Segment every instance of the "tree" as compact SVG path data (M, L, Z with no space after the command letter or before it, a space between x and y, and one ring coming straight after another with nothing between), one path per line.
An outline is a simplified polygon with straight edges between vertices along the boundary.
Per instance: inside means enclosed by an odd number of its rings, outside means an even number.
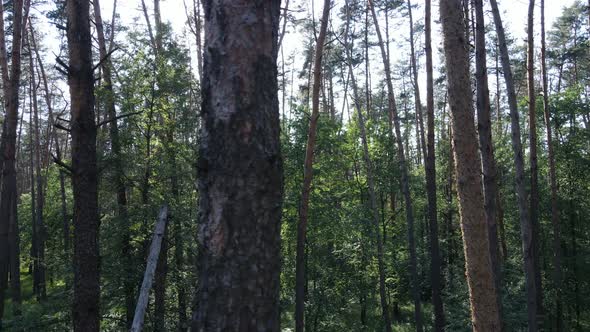
M20 278L20 243L17 210L17 194L16 151L20 77L21 73L21 56L22 38L28 16L30 2L27 0L25 5L22 0L17 0L12 3L13 7L12 50L10 59L7 54L4 21L4 5L0 2L0 66L2 81L5 116L2 133L0 140L0 269L0 327L4 311L4 304L5 294L8 284L8 277L10 274L10 281L11 295L15 311L18 315L21 301ZM9 72L8 60L12 60Z
M312 111L310 120L304 165L304 176L301 197L301 203L298 227L296 265L296 289L295 294L296 300L295 316L296 332L304 332L305 296L305 285L306 281L305 264L305 247L309 205L309 200L313 175L313 163L316 140L318 119L320 115L319 110L319 99L322 68L322 61L324 44L327 30L331 4L331 0L325 0L321 23L320 32L316 44L314 64L314 69L312 97Z
M421 306L419 292L419 284L417 268L417 261L416 246L414 236L414 215L408 176L408 169L406 161L404 147L400 129L400 125L392 82L390 66L385 47L381 34L373 0L368 0L377 33L382 59L385 71L388 101L389 121L394 123L395 132L395 136L397 140L397 155L401 172L401 181L405 204L408 238L408 244L410 252L410 272L412 283L412 293L414 301L414 317L417 331L422 331L422 319Z
M94 0L93 5L94 11L94 15L102 73L103 83L101 88L105 90L105 97L103 102L108 119L110 142L113 164L113 179L115 187L117 200L117 216L119 220L123 225L120 239L121 245L121 256L125 261L125 273L123 276L123 283L124 287L127 328L130 328L133 320L134 310L134 287L131 272L132 267L129 223L127 209L127 187L124 180L125 176L123 166L119 130L115 105L115 95L113 89L112 75L111 73L112 63L110 58L112 50L112 44L107 48L101 11L99 0ZM111 30L111 34L116 33ZM114 5L116 8L116 1Z
M71 169L74 203L73 223L74 227L74 281L73 318L75 331L100 331L99 303L100 293L99 256L98 179L96 148L96 140L97 128L95 122L94 101L94 81L92 59L92 37L90 29L89 1L79 0L67 0L66 7L68 22L67 32L69 64L67 69L71 100L71 152L72 160Z
M220 330L229 329L279 331L280 226L283 176L279 140L278 88L276 60L280 2L276 0L263 2L241 1L216 2L209 0L204 2L206 30L202 97L203 124L199 160L199 182L201 222L200 233L202 252L199 262L200 276L195 300L196 306L192 322L192 330Z
M538 142L536 124L536 102L534 72L534 16L535 0L529 0L529 4L527 26L527 80L528 102L529 128L529 158L531 178L530 193L530 221L532 229L531 246L532 264L534 279L534 283L531 288L527 290L529 310L529 331L538 331L538 325L542 320L542 300L541 279L539 257L539 219L538 214L539 204L538 171L537 148Z
M502 67L505 81L511 120L511 140L514 157L515 175L515 183L517 195L522 243L523 260L527 293L527 307L529 319L529 328L534 328L536 324L536 312L535 279L534 256L532 247L533 235L533 228L529 214L527 203L527 194L524 179L524 166L519 115L513 76L512 73L504 29L496 0L490 0L496 29L500 51Z
M560 227L560 223L558 201L558 188L556 174L555 160L550 113L549 98L548 79L546 59L545 8L543 0L540 1L541 9L541 56L543 99L543 110L545 122L549 164L549 171L551 194L551 220L553 228L553 285L555 289L555 327L557 331L563 330L562 309L562 263Z
M425 162L428 206L428 213L430 236L431 272L432 301L434 309L435 321L434 327L435 331L443 331L445 324L445 317L442 299L441 278L441 266L439 244L439 237L437 211L435 144L434 136L435 136L433 72L432 46L431 31L431 0L426 0L425 5L425 40L427 85L426 90L427 106L426 110L427 114L427 153Z
M485 24L484 19L483 0L475 0L474 4L476 20L476 93L477 123L482 162L484 191L484 204L486 215L486 222L488 226L488 232L490 248L490 255L497 289L500 290L500 283L501 277L499 245L497 221L497 194L498 196L496 162L494 156L494 149L492 140L491 109L488 84L486 57ZM501 302L499 302L499 308L501 308Z
M457 180L457 188L459 199L461 223L465 256L466 271L471 307L471 318L474 331L497 331L501 329L501 323L493 268L491 264L489 241L485 216L484 201L481 179L481 160L478 153L472 106L468 54L468 43L461 12L461 0L446 0L440 2L440 15L442 23L444 42L445 62L447 70L448 93L450 109L452 113L453 142Z

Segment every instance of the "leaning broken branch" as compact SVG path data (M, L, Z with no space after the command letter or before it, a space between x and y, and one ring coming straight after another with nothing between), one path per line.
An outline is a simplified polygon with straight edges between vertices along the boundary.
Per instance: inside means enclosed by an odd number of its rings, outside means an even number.
M132 326L130 330L132 332L138 332L142 330L146 308L147 308L149 297L149 292L152 286L159 255L166 227L166 223L168 218L168 208L165 204L160 210L158 220L156 224L154 234L151 245L146 268L136 308Z

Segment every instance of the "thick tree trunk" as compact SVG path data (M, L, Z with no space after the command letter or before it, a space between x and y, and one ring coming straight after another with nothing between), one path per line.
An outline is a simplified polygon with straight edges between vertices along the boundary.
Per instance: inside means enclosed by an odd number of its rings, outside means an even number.
M555 291L555 315L554 319L556 331L561 331L565 328L563 326L562 307L562 264L560 220L558 204L558 187L556 177L556 170L552 132L549 104L549 95L546 59L545 17L545 11L544 0L541 0L541 59L542 73L543 95L543 106L548 148L549 170L551 193L551 220L553 228L553 279Z
M87 332L99 331L100 322L99 309L100 288L99 281L99 223L97 207L98 202L97 185L98 181L96 147L96 131L94 105L94 82L92 62L92 38L90 30L89 2L81 0L68 0L66 4L68 20L67 34L69 57L69 74L68 81L70 88L71 104L71 126L72 144L71 149L73 174L72 179L74 198L74 290L73 309L74 330Z
M501 274L498 231L497 220L497 198L498 192L497 179L497 172L492 139L491 108L489 93L486 57L485 27L483 5L483 0L475 0L474 5L475 9L476 29L476 93L477 99L476 103L479 140L482 160L484 192L484 203L488 232L491 262L494 273L496 288L499 294L501 287ZM501 311L501 299L498 295L498 307Z
M490 0L499 44L502 67L504 75L510 111L511 123L511 137L516 174L515 182L519 209L525 279L527 292L527 303L529 319L529 330L536 330L537 302L535 294L536 288L533 248L533 231L529 214L524 177L524 166L519 115L514 84L504 29L496 0Z
M445 318L442 298L441 275L441 263L438 234L439 234L437 212L436 179L435 154L435 144L434 101L433 78L433 65L431 31L431 0L426 0L425 5L425 38L426 68L427 84L426 89L427 97L427 153L425 161L427 190L429 227L430 231L430 244L431 266L430 273L432 293L432 302L435 316L434 327L434 331L444 331L445 325Z
M280 12L280 0L258 2L242 0L208 1L204 3L205 11L205 49L202 94L203 126L199 158L200 230L201 249L199 285L195 299L196 309L193 315L192 329L196 331L223 330L256 331L279 331L280 222L282 205L283 179L279 140L279 117L277 71L276 67L278 27Z
M395 102L390 66L387 56L384 42L382 38L376 13L373 2L373 0L368 0L370 5L371 10L380 48L385 71L388 96L388 104L390 120L393 120L395 131L395 136L397 140L398 156L401 175L402 191L404 195L405 202L406 218L408 226L408 243L410 254L410 277L412 281L412 292L414 303L414 317L417 331L423 331L419 282L417 268L417 261L416 246L414 236L414 222L413 207L409 184L408 173L402 136L401 137L400 123Z
M311 184L313 176L313 168L314 152L316 143L317 127L318 120L320 115L319 110L319 94L322 69L322 62L324 43L327 32L328 22L331 4L331 0L325 0L321 23L320 31L315 50L314 69L312 97L312 112L310 120L304 165L304 175L301 198L301 204L299 212L299 221L297 231L296 270L295 301L295 330L298 332L304 332L305 298L306 271L305 266L305 249L309 204L311 189Z
M538 167L537 154L537 150L538 140L537 135L536 102L534 74L534 16L535 0L529 0L528 18L527 25L527 80L528 100L529 122L529 158L531 178L530 193L530 221L532 228L531 246L532 262L534 278L534 287L527 294L529 305L533 302L532 297L535 297L534 302L535 311L529 310L529 331L536 331L543 321L541 280L539 256L539 211Z
M13 31L10 73L9 71L4 24L4 7L0 2L0 66L2 78L3 94L5 114L2 133L0 140L0 294L0 326L3 315L5 293L8 288L8 280L10 275L10 286L14 312L20 314L21 295L20 284L20 239L17 212L16 143L19 101L19 90L21 70L21 50L22 34L28 14L29 1L23 6L23 0L16 0L12 2L13 8Z
M471 307L471 316L474 331L498 331L502 328L497 298L498 294L494 279L494 273L489 254L490 252L481 179L481 161L478 151L471 96L471 89L469 69L468 46L461 13L461 0L446 0L440 2L440 14L444 39L445 60L448 74L448 90L450 107L452 114L453 140L458 192L466 267L466 274L469 288Z

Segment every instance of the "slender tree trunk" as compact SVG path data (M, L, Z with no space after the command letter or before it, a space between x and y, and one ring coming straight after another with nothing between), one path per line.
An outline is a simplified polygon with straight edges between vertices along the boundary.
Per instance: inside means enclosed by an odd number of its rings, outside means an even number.
M50 91L48 81L36 42L34 28L29 20L30 38L35 54L37 62L36 62L39 68L38 71L42 79L46 105L48 110L48 116L49 126L53 127L54 121L54 117ZM70 229L69 220L67 212L67 204L65 186L65 176L63 170L60 170L59 175L61 206L62 224L64 255L65 259L69 257L70 236ZM51 130L54 142L55 142L55 156L57 160L62 160L59 138L56 130Z
M535 296L535 312L529 311L529 331L536 331L543 321L542 296L541 280L539 256L539 244L540 239L539 234L539 218L538 214L539 204L538 173L537 148L538 142L537 136L536 101L534 74L534 16L535 0L529 0L528 18L527 25L527 80L528 100L529 122L529 158L531 178L530 193L530 220L532 228L531 248L533 257L534 283L534 289L528 296ZM533 300L529 298L529 303ZM536 321L533 325L532 320Z
M544 0L541 0L541 59L542 73L543 95L543 106L548 148L549 170L551 193L551 220L553 228L553 262L554 264L553 279L555 291L555 325L556 331L561 331L565 328L563 327L562 308L562 262L560 220L558 204L558 187L556 178L556 170L552 132L549 104L549 95L546 60L545 18L545 9Z
M440 15L442 23L444 41L445 59L448 76L447 81L450 107L452 113L453 141L462 231L466 266L466 274L469 288L471 307L471 317L474 331L498 331L502 328L498 303L498 294L494 279L494 273L490 258L490 248L485 214L481 175L481 161L478 151L474 121L471 91L468 49L468 42L466 38L461 12L461 0L446 0L440 2Z
M277 72L276 62L278 51L277 44L280 1L276 0L261 2L238 0L220 2L209 0L204 1L206 30L202 106L204 124L199 157L200 231L201 251L199 284L195 298L196 310L193 315L192 329L196 331L214 330L279 331L280 224L282 204L283 178L279 139L280 124L279 119Z
M35 170L36 174L37 193L36 208L36 219L32 222L36 225L37 237L37 246L38 270L36 273L38 280L37 298L40 300L45 300L47 295L46 292L46 274L45 251L45 244L47 233L44 223L43 215L44 211L44 195L43 190L44 184L44 180L41 169L42 160L41 159L41 143L40 132L39 115L37 99L37 85L35 77L35 69L32 52L29 44L28 50L29 52L29 61L31 76L31 89L32 107L34 114L35 157L36 161L36 166Z
M377 256L379 275L379 288L382 311L382 315L385 327L385 331L392 332L389 314L389 308L387 303L386 286L385 267L383 255L383 241L380 234L379 215L374 186L374 181L373 168L369 153L366 133L365 122L359 103L359 97L358 90L349 55L349 69L351 73L351 82L355 96L355 106L358 118L361 138L363 149L363 154L367 175L367 183L369 194L369 198L370 208L372 213L374 238L377 242Z
M483 0L475 0L474 5L475 9L476 29L476 73L477 117L479 140L482 161L484 192L484 204L489 241L491 263L493 268L496 288L499 293L501 289L501 274L498 233L497 220L497 197L498 193L497 178L497 171L492 140L491 107L489 93L486 59L485 24L484 20ZM498 307L501 311L501 299L498 295Z
M30 149L29 162L30 188L31 200L31 245L30 256L32 263L29 268L33 278L33 282L32 286L35 297L39 302L39 243L39 238L36 221L37 219L37 199L35 183L35 151L33 137L34 130L33 125L32 94L32 88L33 84L31 78L28 85L29 89L29 151ZM26 107L24 101L23 103L23 114Z
M97 181L96 128L94 110L94 80L92 62L92 38L90 30L89 2L80 0L67 0L68 29L67 33L69 56L69 74L68 81L70 88L71 103L72 167L73 171L72 178L74 197L74 289L73 311L74 330L87 332L99 331L100 322L99 309L100 288L99 279L99 233Z
M134 312L134 290L132 266L129 222L127 210L127 197L120 142L118 125L116 120L109 123L109 133L111 146L111 150L113 157L114 184L116 192L117 202L117 218L122 228L120 235L122 265L124 266L123 277L122 283L124 288L127 328L131 328ZM101 62L103 88L106 92L104 102L108 119L116 119L115 98L112 82L112 76L111 72L112 64L107 48L99 0L94 0L93 4L94 10L94 16ZM114 34L114 30L110 33Z
M305 267L305 249L309 204L313 171L314 152L316 143L317 127L318 120L320 115L319 110L319 95L322 67L322 61L324 44L327 31L329 17L331 4L331 0L325 0L321 23L320 32L317 41L315 51L312 98L312 112L310 120L304 165L304 175L301 198L301 204L299 212L299 221L297 231L296 268L295 305L295 326L297 332L304 332L306 274Z
M427 152L425 161L428 205L428 214L430 233L430 244L431 266L430 274L432 293L432 302L435 316L434 327L434 331L444 331L445 325L445 318L442 298L441 294L442 290L441 283L441 264L438 233L436 184L435 149L434 129L435 131L434 114L433 64L431 33L431 0L426 0L425 5L425 38L426 66L427 84L426 89L427 97Z
M413 77L414 89L415 105L418 134L417 141L419 138L419 143L421 150L425 163L427 158L427 148L425 138L425 133L423 121L422 110L422 106L419 86L417 66L417 58L415 53L414 30L414 25L412 13L412 7L411 0L407 0L408 11L409 15L410 31L410 39L411 61L411 66Z
M537 310L536 287L533 248L533 233L531 221L529 215L524 177L524 166L519 115L514 84L504 29L496 0L490 0L499 44L502 67L504 75L510 111L511 123L511 137L516 174L515 182L519 209L525 279L527 294L527 304L529 320L529 330L536 331L537 327Z
M401 135L400 124L395 103L395 98L393 89L390 65L386 54L385 45L383 41L379 27L379 23L374 6L373 0L368 0L370 5L371 10L380 48L385 71L388 94L388 104L390 117L393 121L395 129L395 135L397 139L398 154L401 176L402 189L405 201L406 217L408 228L408 239L410 255L410 265L412 285L412 292L414 303L414 317L417 331L422 331L422 316L419 289L420 289L417 268L417 263L416 246L414 236L414 223L413 206L410 191L408 176L408 171L405 156L403 141Z
M193 0L193 13L195 21L195 33L197 57L197 67L199 79L199 82L202 82L202 71L203 73L202 59L203 55L202 50L202 42L201 33L202 29L201 8L200 0Z

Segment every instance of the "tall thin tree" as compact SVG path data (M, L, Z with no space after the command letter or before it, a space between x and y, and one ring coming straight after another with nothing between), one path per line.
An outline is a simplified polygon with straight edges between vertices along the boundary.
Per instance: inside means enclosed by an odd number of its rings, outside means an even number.
M443 331L445 326L445 318L442 298L441 275L441 263L438 234L439 234L438 225L437 210L435 146L434 95L433 64L431 26L431 0L425 0L425 42L426 64L426 100L427 104L426 108L427 116L427 153L425 162L427 190L430 246L431 262L430 272L432 293L432 301L435 316L434 327L434 331Z
M314 153L316 142L318 120L320 115L319 110L319 99L322 68L322 61L324 45L326 36L331 4L331 0L324 0L324 6L321 21L320 31L316 43L314 63L312 98L312 112L309 124L308 135L304 165L304 174L301 197L301 202L297 232L296 267L295 306L295 326L297 332L304 332L305 290L306 277L305 264L305 248L311 187L313 175L313 169Z
M492 136L491 113L491 107L489 93L487 68L485 28L483 4L483 0L475 0L473 4L475 8L476 30L475 38L476 44L476 101L478 134L482 161L484 192L484 204L488 229L491 262L493 267L495 280L498 291L500 290L500 263L499 244L497 224L497 200L498 188L496 180L497 175ZM499 309L502 305L499 301Z
M393 121L397 143L397 157L399 161L401 176L402 191L404 195L408 237L408 243L410 254L410 275L412 283L412 294L414 302L414 317L417 331L423 331L419 282L417 267L417 260L416 247L414 233L414 212L409 183L408 172L403 141L400 128L400 122L396 106L389 60L379 26L379 22L374 5L373 0L368 0L377 34L382 59L385 71L388 101L388 110L391 122Z
M529 159L531 179L530 186L530 222L532 227L531 238L531 249L534 280L534 287L529 294L529 304L535 308L534 312L529 309L529 331L536 331L542 320L542 299L541 280L539 256L539 211L538 163L537 150L538 143L537 128L535 83L534 77L535 73L534 44L534 18L535 0L529 0L529 4L527 20L527 80L528 102L529 130ZM535 298L534 305L531 303L533 295Z
M546 59L546 44L545 21L545 0L540 0L541 12L541 60L543 95L543 108L546 131L549 165L549 171L551 194L551 220L553 228L553 284L555 291L555 310L554 315L555 327L558 332L564 329L563 325L562 310L562 263L561 240L560 219L558 203L558 190L554 150L554 144L552 134L551 118L550 113L548 79Z
M505 81L511 120L511 138L514 157L515 173L515 182L520 220L524 270L525 274L525 282L527 293L527 306L529 321L529 329L536 330L536 322L537 302L535 294L536 287L535 281L534 257L532 248L533 234L533 229L528 208L526 187L525 183L523 150L521 140L520 119L516 97L516 93L510 60L507 46L505 33L498 6L496 0L490 0L499 45L501 62Z

